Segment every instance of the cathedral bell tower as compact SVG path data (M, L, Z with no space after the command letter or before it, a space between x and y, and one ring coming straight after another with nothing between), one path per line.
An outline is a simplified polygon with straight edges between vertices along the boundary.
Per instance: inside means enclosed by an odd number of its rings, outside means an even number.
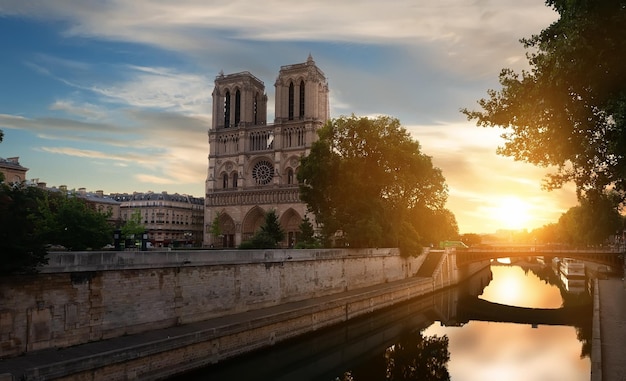
M209 133L209 163L206 184L205 226L204 241L205 246L221 248L235 247L253 235L263 223L265 213L274 209L287 236L281 246L289 247L296 243L296 234L306 211L306 205L300 201L296 176L300 157L309 153L312 144L317 138L317 131L329 118L329 91L325 76L310 56L305 63L282 66L275 84L276 95L274 124L267 124L267 98L263 82L248 72L225 75L221 73L216 77L213 95L213 122Z

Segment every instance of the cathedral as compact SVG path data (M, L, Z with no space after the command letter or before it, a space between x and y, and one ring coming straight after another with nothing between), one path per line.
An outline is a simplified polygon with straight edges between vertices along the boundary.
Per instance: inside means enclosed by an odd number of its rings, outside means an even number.
M209 163L206 183L204 245L219 248L233 248L252 237L265 221L265 213L274 210L285 233L285 240L279 244L283 247L292 247L296 242L296 235L306 212L306 204L300 201L296 175L301 157L309 154L312 143L317 139L317 130L322 127L329 118L329 91L326 77L309 54L307 62L282 66L275 83L275 116L273 124L267 124L267 96L263 82L247 71L225 75L221 72L216 78L213 93L212 125L209 131Z

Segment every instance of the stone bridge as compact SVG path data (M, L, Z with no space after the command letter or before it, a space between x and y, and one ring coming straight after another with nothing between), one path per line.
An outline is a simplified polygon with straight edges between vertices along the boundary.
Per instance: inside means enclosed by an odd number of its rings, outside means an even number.
M461 266L476 262L492 259L510 257L522 257L541 256L547 258L552 258L556 257L563 258L569 258L592 262L603 265L605 265L615 271L621 271L624 263L624 251L596 249L570 250L555 250L547 249L542 246L525 246L523 247L505 247L489 249L466 249L468 250L457 249L457 265Z

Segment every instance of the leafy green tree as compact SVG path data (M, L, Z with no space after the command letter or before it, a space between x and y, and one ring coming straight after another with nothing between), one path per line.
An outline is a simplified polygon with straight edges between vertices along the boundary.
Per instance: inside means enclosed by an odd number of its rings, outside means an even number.
M113 228L107 221L108 215L99 212L93 208L84 200L73 194L71 195L48 193L40 205L45 223L44 236L48 243L61 245L71 250L84 250L89 248L98 249L112 241Z
M126 239L131 240L142 234L145 230L145 226L141 222L141 212L139 209L135 209L130 215L128 221L127 219L121 229L122 234Z
M38 272L36 267L48 263L47 252L42 234L43 220L39 207L41 200L45 198L44 191L38 188L15 184L9 185L0 183L0 275Z
M422 207L415 207L410 212L409 217L417 228L424 243L437 245L440 241L449 240L459 240L458 226L456 219L453 213L446 209L437 209L433 210Z
M385 116L372 118L352 116L331 120L318 131L319 139L312 145L310 154L303 158L297 175L300 186L301 199L305 202L321 226L323 239L327 240L337 232L342 232L346 243L352 247L400 247L404 254L418 254L422 234L416 221L420 211L443 211L447 196L447 187L440 169L433 167L431 158L420 151L420 146L400 124L397 119Z
M271 210L265 214L265 219L264 223L251 239L242 243L239 247L241 249L262 249L277 248L279 243L284 240L285 234L278 220L278 216L274 210Z
M576 185L579 197L589 193L602 194L603 190L612 188L617 191L622 202L626 199L626 64L626 8L623 1L613 0L598 1L590 0L547 0L546 4L559 12L560 18L540 33L522 41L526 49L530 70L517 73L510 69L503 69L499 78L502 90L488 90L488 98L479 100L482 111L461 110L471 120L476 120L478 126L503 127L504 146L498 148L497 153L541 166L555 166L556 171L547 176L544 187L553 190L572 180Z
M614 199L615 195L609 194L598 196L584 198L579 205L570 209L560 217L558 224L558 230L561 242L576 245L595 245L604 243L607 238L623 228L623 219L616 208Z
M275 246L285 238L285 233L280 224L275 210L271 210L265 214L265 223L260 227L261 232L265 234L273 240Z
M469 246L478 245L482 243L482 238L479 234L471 233L466 233L461 236L461 241L465 243L465 244Z
M313 225L309 218L306 214L299 226L299 232L297 235L297 242L294 248L303 249L318 248L322 246L319 241L315 236L315 231Z
M0 172L0 183L2 183L3 182L5 178L4 179L4 174ZM2 142L3 138L3 132L4 131L0 130L0 142Z
M547 243L556 243L560 242L559 231L559 225L556 223L551 223L543 226L539 228L535 229L531 232L531 236L533 237L534 243L546 244Z

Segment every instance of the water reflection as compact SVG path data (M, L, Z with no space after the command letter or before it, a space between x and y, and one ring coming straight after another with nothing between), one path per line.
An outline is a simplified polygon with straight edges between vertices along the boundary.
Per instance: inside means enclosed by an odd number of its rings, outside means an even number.
M460 286L381 311L336 327L325 329L257 353L224 362L178 378L182 380L311 380L327 381L436 380L470 381L588 380L590 373L589 348L591 329L591 299L588 295L567 293L551 267L534 261L514 259L510 264L495 264ZM532 320L544 313L552 313L557 309L557 315L544 315L557 322L536 322ZM559 318L568 325L545 325L559 323ZM581 315L563 317L558 311L566 311L565 315ZM484 314L491 321L480 321Z
M334 379L340 381L377 380L422 380L427 381L450 380L447 364L451 356L448 349L449 341L447 337L429 336L423 336L421 332L408 332L401 336L397 343L387 348L382 356L374 356L368 361L362 362Z
M575 322L572 326L557 325L498 323L472 320L460 327L451 327L438 322L423 331L424 335L444 335L449 338L449 350L452 355L447 367L453 381L501 380L514 381L539 380L588 380L590 373L589 355L591 331L591 300L589 295L569 295L560 284L557 274L540 264L520 260L511 262L515 267L498 264L492 265L493 279L478 298L494 303L541 309L554 309L567 308L580 316L567 316L567 320ZM520 319L519 316L501 316L500 319Z

